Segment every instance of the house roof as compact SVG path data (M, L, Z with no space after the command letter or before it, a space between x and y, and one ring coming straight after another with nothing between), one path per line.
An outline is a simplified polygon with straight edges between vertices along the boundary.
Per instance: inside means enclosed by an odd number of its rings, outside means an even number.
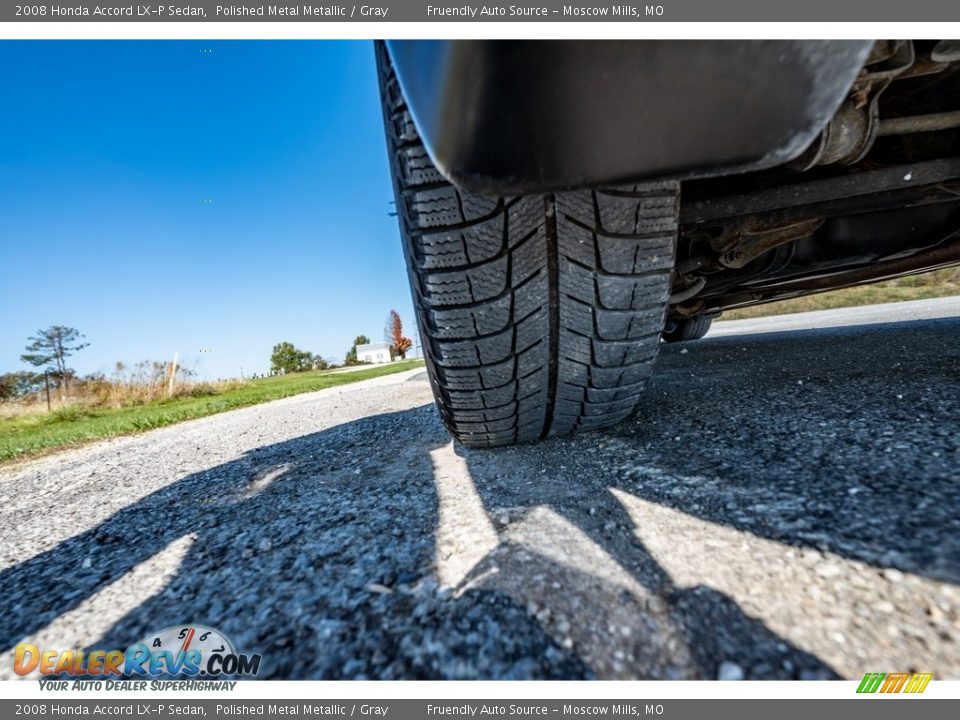
M374 343L359 345L355 346L358 353L365 352L385 350L391 349L389 343L383 342L377 342L379 343Z

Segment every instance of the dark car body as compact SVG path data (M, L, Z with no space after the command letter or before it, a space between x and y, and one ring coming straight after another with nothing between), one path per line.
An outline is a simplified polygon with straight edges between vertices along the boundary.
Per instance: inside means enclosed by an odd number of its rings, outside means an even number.
M388 43L396 71L420 132L437 166L449 179L470 190L502 194L541 192L667 176L694 177L767 168L792 160L811 143L837 109L865 61L872 42L780 41L732 42L725 41L491 42L412 41Z

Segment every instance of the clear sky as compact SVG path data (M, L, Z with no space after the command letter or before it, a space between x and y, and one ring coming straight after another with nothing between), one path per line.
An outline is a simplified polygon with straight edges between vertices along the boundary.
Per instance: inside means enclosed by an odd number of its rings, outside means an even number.
M169 360L176 351L206 379L267 371L271 346L282 340L340 361L358 333L381 341L387 311L396 307L411 338L415 326L393 205L371 42L222 41L0 42L0 56L0 373L25 368L19 359L29 335L52 324L78 327L90 344L69 363L81 374L111 370L116 361Z

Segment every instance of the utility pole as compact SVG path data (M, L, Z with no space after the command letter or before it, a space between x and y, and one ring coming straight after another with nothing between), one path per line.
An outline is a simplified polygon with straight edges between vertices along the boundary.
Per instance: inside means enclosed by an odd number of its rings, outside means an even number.
M50 386L49 381L49 372L45 370L44 374L45 386L46 397L46 401L48 412L52 411L51 410Z
M175 352L174 359L171 367L168 390L168 395L172 396L174 387L174 382L178 364L178 352Z

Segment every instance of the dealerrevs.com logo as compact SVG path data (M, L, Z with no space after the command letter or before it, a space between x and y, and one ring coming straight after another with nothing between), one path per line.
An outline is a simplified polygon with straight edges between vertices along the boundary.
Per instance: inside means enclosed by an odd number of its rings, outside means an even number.
M195 677L256 676L261 662L261 655L238 653L228 638L215 629L198 625L171 627L149 635L123 650L115 649L82 651L70 650L42 649L31 643L20 643L15 647L14 669L17 674L23 676L34 674L67 678L114 677L161 677L180 676Z

